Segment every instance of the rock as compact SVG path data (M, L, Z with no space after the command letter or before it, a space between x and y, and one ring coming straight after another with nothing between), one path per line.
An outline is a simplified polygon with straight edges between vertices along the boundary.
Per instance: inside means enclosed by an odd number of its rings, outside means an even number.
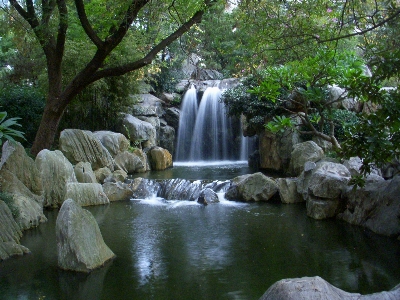
M297 178L278 178L276 181L278 186L280 198L282 203L287 203L285 204L293 203L304 202L303 198L299 194L297 191Z
M153 117L137 116L138 119L145 122L149 123L155 128L156 132L155 146L159 144L160 134L160 119L157 117Z
M155 181L142 178L138 177L140 178L135 178L129 185L133 193L132 198L137 199L143 199L151 197L157 195L157 194L161 187L159 183Z
M108 167L110 170L114 170L114 162L110 154L107 150L95 136L90 132L80 130L76 129L66 129L61 132L60 136L59 145L60 149L67 158L72 164L76 164L80 162L89 162L91 165L93 170L104 167Z
M274 134L267 131L262 131L259 136L259 146L260 164L260 168L265 169L287 173L290 163L292 150L294 146L302 141L300 135L295 131L287 130L282 134Z
M97 180L89 162L80 162L74 167L74 171L77 181L80 183L97 183Z
M174 128L175 132L178 132L180 115L180 111L178 108L172 107L167 109L164 117L168 124Z
M21 245L20 244L20 238L22 237L22 233L19 226L15 221L11 212L9 208L5 202L0 200L0 261L7 259L15 255L22 255L30 252L29 249Z
M0 189L3 193L7 193L11 195L11 197L9 205L12 206L15 220L23 231L24 230L38 226L42 222L48 221L47 220L43 213L42 202L42 198L34 194L11 172L5 169L0 169Z
M174 153L175 135L175 131L173 127L166 125L168 126L161 126L160 129L160 135L159 146L167 150L173 155Z
M127 184L120 182L107 182L103 184L103 188L104 192L107 196L110 202L117 201L126 201L131 199L133 194L133 192Z
M349 159L344 161L343 164L350 172L352 176L358 175L362 174L360 170L362 165L362 160L358 157L352 157ZM377 168L372 165L371 166L371 173L369 174L374 174L380 176L382 175L382 172Z
M121 170L116 170L103 181L106 182L124 182L128 175L125 171Z
M11 143L7 140L3 145L2 150L2 154L0 164L0 169L4 169L8 170L12 173L33 193L37 195L41 195L43 191L41 178L39 174L39 171L36 166L34 160L27 155L23 146L19 143Z
M331 142L325 140L319 137L313 136L312 139L318 146L322 148L322 149L325 153L331 150L333 146Z
M200 198L204 200L204 202L208 204L209 203L216 203L220 202L217 194L213 190L209 188L204 188L200 193L200 195L197 202L204 204L204 203L199 202L199 200Z
M396 237L400 235L400 224L399 220L400 212L400 176L397 176L390 180L368 183L362 188L353 189L350 185L347 189L346 195L347 199L346 208L343 213L338 214L338 218L343 220L351 224L362 226L367 228L378 234Z
M133 154L134 154L141 160L143 167L142 169L137 169L136 172L138 173L145 172L150 170L150 167L146 153L142 152L144 151L140 149L135 148L137 149L134 149Z
M232 184L225 194L225 198L229 200L256 201L267 201L273 197L278 191L278 186L276 182L272 179L264 175L260 171L258 173L236 177L232 180Z
M259 300L292 300L305 299L338 300L356 300L360 299L367 300L383 300L400 299L400 284L390 291L377 293L363 296L357 293L348 293L332 285L317 275L316 277L307 277L281 280L273 284L264 294Z
M309 161L314 162L318 161L324 157L324 153L321 147L318 146L315 142L311 141L304 142L294 145L293 150L291 153L290 165L289 169L292 175L297 176L304 170L304 164Z
M56 221L56 234L57 244L58 266L63 269L68 270L82 272L89 272L104 265L108 261L114 258L115 255L104 242L98 225L92 214L78 205L71 199L67 199L62 205Z
M43 184L44 207L49 207L56 208L60 206L65 199L66 189L66 184L72 182L77 182L73 167L71 163L67 159L60 150L52 151L45 149L40 151L36 158L35 162L41 176Z
M125 151L120 153L114 158L115 160L116 168L120 170L122 170L128 174L132 174L141 171L145 167L140 157L134 153L128 152L129 151Z
M169 151L160 147L152 147L148 153L148 156L150 164L152 170L164 170L173 166L172 156Z
M138 105L134 105L132 109L132 114L136 116L145 116L149 117L154 116L159 117L163 116L165 112L164 111L163 107L165 103L160 99L151 94L139 94L133 96L138 100L139 104Z
M73 198L75 202L81 206L99 205L104 204L108 204L109 200L104 192L101 184L95 183L68 183L66 187L67 187L66 196L65 194L66 199Z
M112 175L112 171L109 168L105 167L103 168L101 168L94 171L96 178L97 182L102 183L100 184L104 183L104 180L111 175Z
M93 134L101 143L108 151L112 157L114 157L118 154L122 152L127 151L130 145L130 143L128 139L122 134L109 131L98 131L93 133Z
M185 92L188 88L190 84L190 81L187 79L183 80L182 80L175 85L175 92L179 94L181 94ZM190 77L191 76L187 77L190 78Z
M297 191L307 202L307 215L316 219L322 219L336 216L341 202L343 202L342 196L345 192L350 178L350 173L345 166L340 164L326 161L322 161L317 163L315 168L307 172L304 171L299 177L297 183Z
M129 114L126 114L123 120L123 128L121 129L129 139L133 142L140 141L143 145L143 147L150 147L156 145L156 139L157 135L155 127L149 123L141 120Z

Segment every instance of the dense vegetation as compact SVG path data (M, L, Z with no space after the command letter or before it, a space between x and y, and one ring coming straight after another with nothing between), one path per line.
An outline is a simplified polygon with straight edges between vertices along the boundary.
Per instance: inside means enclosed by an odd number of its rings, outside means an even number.
M117 114L131 103L129 95L139 90L139 82L146 81L153 85L155 92L172 91L174 84L182 77L181 64L194 54L201 58L197 63L198 69L213 69L228 77L244 77L243 85L225 93L224 101L232 115L244 115L255 133L259 130L280 131L288 127L309 135L315 135L332 143L339 154L347 157L357 155L363 158L365 173L371 162L382 164L397 159L400 122L399 91L382 89L384 85L397 88L400 68L400 50L398 37L400 8L397 1L310 1L252 0L233 1L221 0L190 0L111 2L100 0L85 2L78 0L73 2L46 0L40 2L11 0L2 6L0 17L1 104L11 117L24 117L20 121L26 134L25 146L32 146L32 153L51 146L58 130L66 126L93 130L100 129L113 129ZM362 106L374 108L349 111L339 110L338 104L344 97L357 99ZM336 85L346 89L346 93L332 99L331 87ZM292 121L294 115L301 119L300 126Z

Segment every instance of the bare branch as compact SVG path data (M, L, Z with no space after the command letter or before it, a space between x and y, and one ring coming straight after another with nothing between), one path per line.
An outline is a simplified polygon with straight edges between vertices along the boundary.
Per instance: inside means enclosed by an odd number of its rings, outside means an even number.
M85 9L83 2L83 0L75 0L75 3L79 19L84 30L87 35L94 44L99 48L103 47L103 43L102 41L95 32L90 23L87 17Z

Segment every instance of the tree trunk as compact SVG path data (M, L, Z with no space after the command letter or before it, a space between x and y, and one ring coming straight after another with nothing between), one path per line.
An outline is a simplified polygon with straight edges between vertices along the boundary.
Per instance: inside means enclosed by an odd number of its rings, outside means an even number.
M40 125L38 130L33 144L31 150L31 154L35 156L42 150L51 148L55 139L60 121L63 115L65 108L62 108L58 105L52 105L62 99L48 99L45 106Z

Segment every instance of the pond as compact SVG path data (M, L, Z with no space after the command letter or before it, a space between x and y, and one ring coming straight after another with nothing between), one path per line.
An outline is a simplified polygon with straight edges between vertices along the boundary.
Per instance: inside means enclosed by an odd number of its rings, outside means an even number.
M87 275L59 270L57 264L55 233L55 222L58 211L46 211L48 222L24 233L21 243L31 250L32 254L0 262L0 299L202 299L258 299L272 284L280 279L307 276L320 276L334 285L349 292L370 293L391 289L400 282L400 241L376 235L359 227L332 220L317 221L306 217L305 204L287 205L276 203L244 203L225 201L204 207L192 201L166 201L156 197L151 199L134 200L87 208L97 219L105 242L118 257L104 267Z

